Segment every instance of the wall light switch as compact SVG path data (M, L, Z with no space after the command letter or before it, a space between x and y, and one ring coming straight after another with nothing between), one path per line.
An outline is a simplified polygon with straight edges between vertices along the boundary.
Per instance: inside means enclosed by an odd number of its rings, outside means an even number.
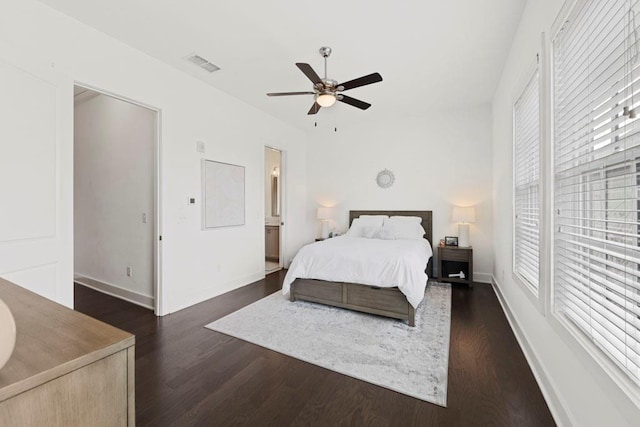
M196 145L196 149L198 153L205 153L205 143L201 141L197 141Z
M147 215L148 214L144 213L142 215L142 221L143 223L147 223Z

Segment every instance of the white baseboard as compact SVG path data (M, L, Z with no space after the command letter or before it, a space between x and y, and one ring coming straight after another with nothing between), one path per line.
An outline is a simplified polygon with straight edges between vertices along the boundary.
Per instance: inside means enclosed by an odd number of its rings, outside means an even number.
M265 272L263 268L260 272L247 276L230 281L221 286L215 288L217 289L208 289L195 295L168 308L167 312L162 314L162 316L176 312L215 297L263 279L265 278Z
M492 276L491 274L474 272L473 277L474 275L474 283L482 283L491 284L492 282Z
M149 296L125 289L121 287L77 274L74 274L74 282L97 291L119 298L140 306L154 310L154 297Z
M513 332L533 373L540 388L544 398L555 421L558 426L569 426L573 425L571 418L565 410L560 398L555 392L551 381L545 370L528 341L525 334L519 325L507 301L504 297L497 281L493 275L491 275L491 284L496 294Z

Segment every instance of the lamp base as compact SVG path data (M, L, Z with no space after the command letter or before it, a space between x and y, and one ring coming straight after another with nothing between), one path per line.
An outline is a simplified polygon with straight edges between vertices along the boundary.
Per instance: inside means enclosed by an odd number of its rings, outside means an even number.
M458 246L461 247L468 247L470 246L469 241L469 224L467 223L459 223L458 228Z
M329 220L322 220L322 224L321 237L322 239L326 239L329 238Z

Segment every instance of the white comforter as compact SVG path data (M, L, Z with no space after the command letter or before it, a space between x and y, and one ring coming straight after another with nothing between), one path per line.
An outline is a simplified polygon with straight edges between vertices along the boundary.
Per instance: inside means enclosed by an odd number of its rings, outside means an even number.
M425 271L428 260L433 254L430 244L427 240L383 240L344 236L340 236L304 246L294 258L283 283L283 294L288 296L291 283L297 278L304 278L354 283L383 287L398 287L413 307L417 308L423 298L428 278Z

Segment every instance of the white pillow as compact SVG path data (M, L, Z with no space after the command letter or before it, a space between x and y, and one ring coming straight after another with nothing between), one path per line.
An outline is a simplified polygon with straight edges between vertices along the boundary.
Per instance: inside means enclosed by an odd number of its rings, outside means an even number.
M376 237L374 237L382 228L383 227L366 226L364 227L360 227L361 233L361 237L371 239Z
M392 216L388 219L394 220L409 221L421 224L422 220L422 218L421 217L413 216Z
M373 239L388 240L395 240L395 236L392 229L388 227L382 227L377 229L374 233L372 237Z
M359 218L357 218L353 220L351 225L349 229L347 230L346 235L353 237L362 237L364 227L377 226L375 225L366 224L363 220L362 222Z
M387 229L394 237L396 239L406 239L417 240L422 239L425 233L426 233L423 227L418 223L414 221L410 221L393 219L389 219L385 224L383 228Z
M383 226L384 221L389 219L389 216L385 215L360 215L359 218L354 219L353 224L357 221L362 225L371 226L375 226L379 227Z
M378 216L366 215L362 215L358 218L355 218L352 222L351 226L346 234L352 237L363 237L363 227L372 227L377 228L382 227L384 220L389 218L383 215Z

